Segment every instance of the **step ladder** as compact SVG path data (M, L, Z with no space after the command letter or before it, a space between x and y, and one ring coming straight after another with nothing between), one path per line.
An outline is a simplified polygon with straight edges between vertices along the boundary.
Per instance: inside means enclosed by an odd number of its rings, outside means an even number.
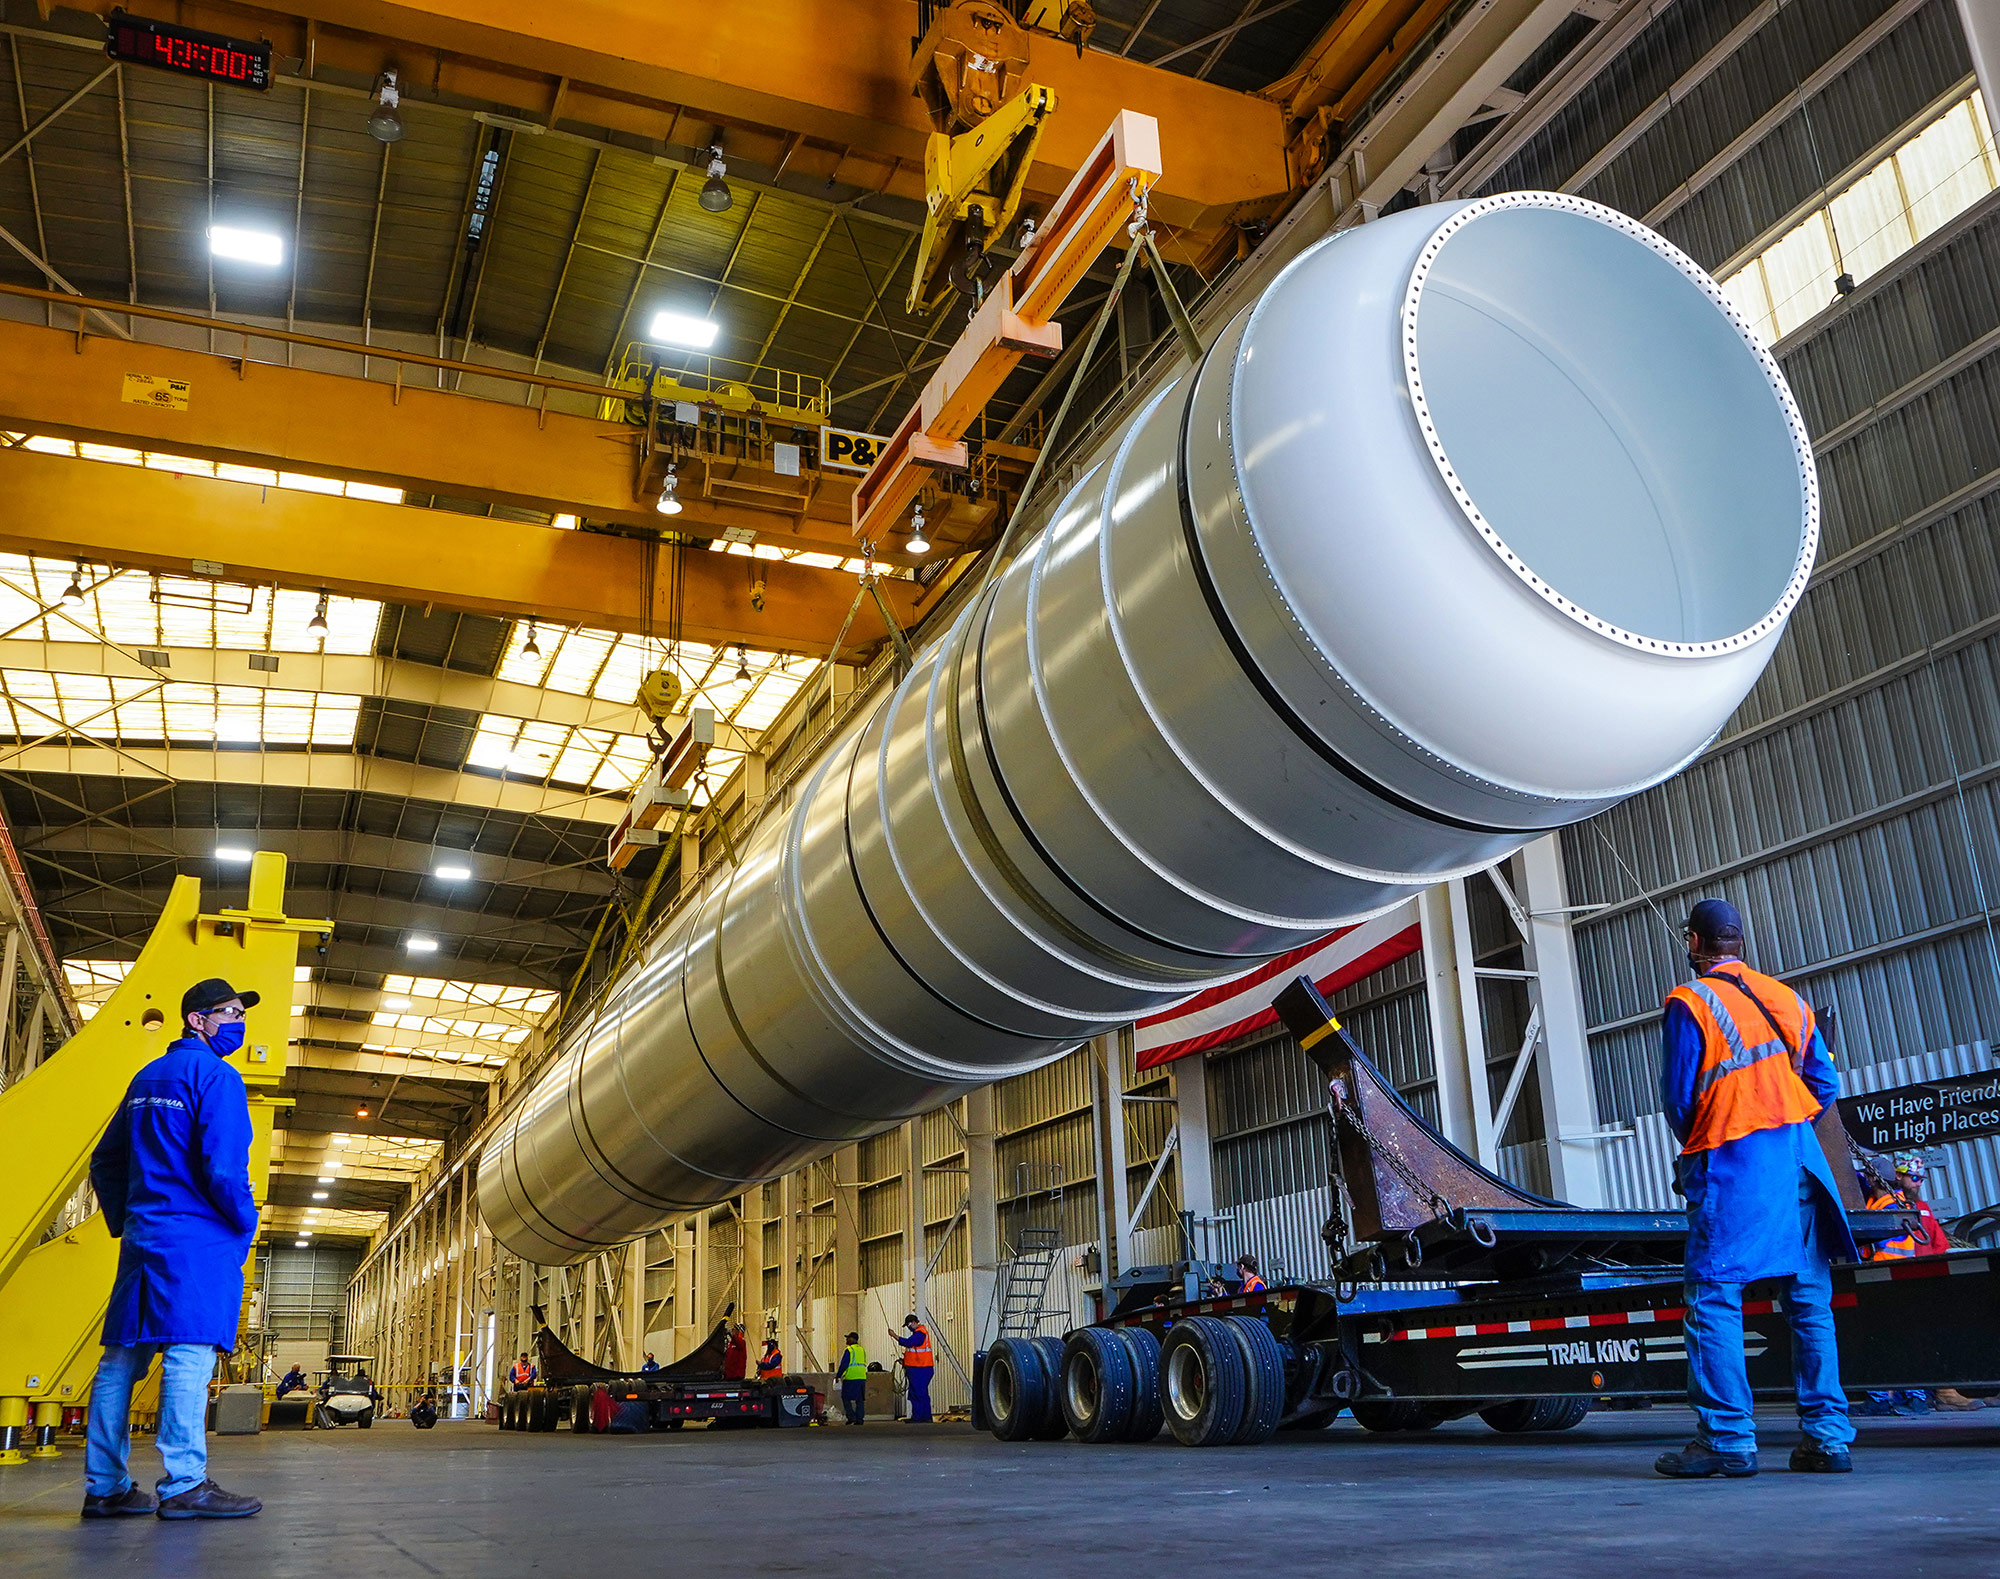
M1046 1165L1044 1177L1038 1181L1034 1175L1041 1171L1026 1163L1017 1166L1015 1200L1032 1216L1047 1219L1021 1227L1016 1252L1009 1262L1000 1311L999 1335L1003 1337L1034 1337L1048 1313L1046 1299L1062 1241L1064 1182L1060 1165Z

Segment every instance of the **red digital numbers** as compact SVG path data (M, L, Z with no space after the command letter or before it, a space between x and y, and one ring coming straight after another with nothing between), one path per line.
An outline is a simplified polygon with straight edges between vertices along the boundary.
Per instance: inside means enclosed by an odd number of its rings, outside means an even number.
M113 56L211 80L240 83L259 89L269 87L268 47L247 46L205 36L168 31L166 23L142 22L116 12L107 42L107 52Z

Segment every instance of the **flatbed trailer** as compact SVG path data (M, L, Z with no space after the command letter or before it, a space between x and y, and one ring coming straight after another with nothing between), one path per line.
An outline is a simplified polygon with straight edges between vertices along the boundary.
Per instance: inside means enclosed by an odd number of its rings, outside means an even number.
M1006 1338L974 1356L974 1421L1005 1440L1076 1437L1089 1442L1149 1440L1164 1426L1188 1446L1262 1442L1281 1429L1320 1429L1346 1410L1370 1432L1422 1430L1475 1412L1499 1432L1562 1430L1580 1423L1597 1400L1634 1406L1686 1396L1682 1214L1583 1209L1527 1193L1468 1159L1414 1113L1347 1037L1308 980L1280 995L1279 1012L1328 1076L1338 1208L1325 1229L1337 1279L1213 1297L1187 1297L1188 1285L1219 1270L1205 1265L1139 1268L1114 1281L1122 1296L1106 1319L1058 1338ZM2000 1255L1970 1249L1942 1256L1834 1267L1832 1297L1843 1384L1855 1391L2000 1385ZM1744 1346L1752 1390L1761 1398L1791 1395L1793 1349L1779 1281L1746 1289ZM1864 1211L1836 1108L1818 1121L1857 1241L1867 1245L1907 1230L1898 1213Z
M501 1400L499 1425L502 1430L551 1431L566 1428L577 1434L631 1434L680 1429L691 1421L739 1427L792 1427L810 1424L823 1412L823 1399L803 1380L794 1376L765 1379L725 1378L723 1361L729 1324L727 1313L701 1345L677 1362L650 1372L626 1372L603 1368L580 1358L556 1337L537 1308L538 1385L511 1391Z

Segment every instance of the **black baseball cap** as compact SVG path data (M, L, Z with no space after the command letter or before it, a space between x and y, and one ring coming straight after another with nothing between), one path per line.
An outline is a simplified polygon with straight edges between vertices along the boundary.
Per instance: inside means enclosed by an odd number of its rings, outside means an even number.
M1686 930L1694 933L1705 941L1714 942L1726 939L1740 940L1744 934L1743 922L1740 912L1726 900L1709 898L1701 900L1692 907L1685 925Z
M205 1013L218 1005L234 999L240 1000L246 1009L257 1006L262 995L254 991L239 991L220 978L210 978L197 983L185 991L181 1004L181 1014L183 1023L189 1014Z

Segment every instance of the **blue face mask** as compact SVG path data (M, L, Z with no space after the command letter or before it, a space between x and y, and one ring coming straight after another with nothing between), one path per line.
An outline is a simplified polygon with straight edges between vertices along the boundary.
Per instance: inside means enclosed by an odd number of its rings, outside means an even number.
M241 1021L225 1022L213 1033L203 1038L207 1044L218 1056L227 1057L235 1053L243 1046L245 1034L245 1024Z

